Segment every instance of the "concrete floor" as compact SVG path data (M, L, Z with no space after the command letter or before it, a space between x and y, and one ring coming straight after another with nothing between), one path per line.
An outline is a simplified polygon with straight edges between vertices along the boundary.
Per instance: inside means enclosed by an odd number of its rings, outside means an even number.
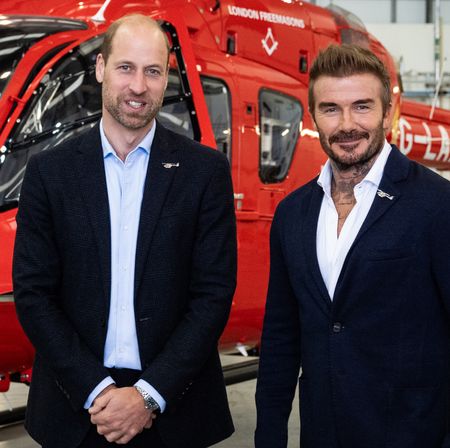
M218 444L214 445L214 448L253 448L253 435L256 420L255 415L254 396L256 380L251 380L227 387L228 395L236 431L230 438ZM0 448L38 448L39 446L29 437L24 429L22 424L8 426L0 429ZM14 407L23 405L25 403L27 394L27 386L21 385L13 385L9 392L5 394L0 394L0 411L7 410L10 406ZM298 403L297 399L294 404L289 427L289 441L288 448L299 448L299 424Z
M253 435L256 424L256 414L254 400L254 396L256 384L256 380L252 380L226 387L227 391L236 432L228 439L218 444L214 445L214 448L254 448ZM299 448L299 438L300 432L298 399L296 398L293 407L289 424L289 437L288 448Z
M0 429L0 448L35 448L40 447L28 435L24 429L22 424L17 424L15 425L9 425ZM28 386L21 384L17 384L13 383L7 393L0 393L0 411L5 411L25 405L28 392Z

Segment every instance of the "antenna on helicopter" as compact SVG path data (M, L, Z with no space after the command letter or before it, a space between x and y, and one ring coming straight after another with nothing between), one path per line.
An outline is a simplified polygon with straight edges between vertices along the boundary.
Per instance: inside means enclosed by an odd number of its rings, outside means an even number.
M94 16L93 15L91 19L93 22L100 23L104 23L105 21L104 13L109 4L111 0L105 0L105 2L103 4Z

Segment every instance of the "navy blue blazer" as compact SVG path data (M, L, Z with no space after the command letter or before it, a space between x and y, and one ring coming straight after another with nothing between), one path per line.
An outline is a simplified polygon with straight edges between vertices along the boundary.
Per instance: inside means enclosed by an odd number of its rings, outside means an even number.
M167 402L166 411L155 420L155 427L168 447L197 447L210 445L230 435L233 430L216 343L227 321L235 287L236 269L236 246L234 204L229 166L225 155L169 131L157 124L144 189L137 243L134 301L137 333L143 372L141 377L154 386ZM109 373L103 365L103 354L109 311L111 274L109 208L101 142L98 125L90 131L53 149L34 156L27 166L18 213L13 272L15 298L19 319L36 350L36 354L25 425L32 436L45 447L70 448L78 446L89 428L89 416L83 405L90 392ZM180 164L169 169L165 163Z
M316 253L316 229L323 193L315 179L288 196L278 207L271 230L271 266L256 396L257 408L257 426L255 438L257 448L285 448L287 443L287 423L296 386L299 381L301 425L301 448L433 448L450 447L449 427L450 331L449 319L450 303L450 183L424 167L409 160L394 147L388 159L379 188L394 198L376 196L368 215L345 260L332 302L321 276Z

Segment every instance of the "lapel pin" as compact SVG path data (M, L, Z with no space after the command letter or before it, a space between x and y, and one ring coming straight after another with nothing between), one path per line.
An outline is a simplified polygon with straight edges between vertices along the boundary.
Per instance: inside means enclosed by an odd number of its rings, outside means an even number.
M179 162L176 163L164 162L162 164L164 168L169 169L175 167L175 168L179 167Z
M380 189L377 190L377 195L382 198L386 198L390 200L393 200L394 198L394 196L389 194L385 192Z

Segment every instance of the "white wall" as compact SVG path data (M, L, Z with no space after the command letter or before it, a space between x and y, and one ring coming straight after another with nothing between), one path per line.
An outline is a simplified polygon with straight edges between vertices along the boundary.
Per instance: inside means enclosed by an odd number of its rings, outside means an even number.
M397 0L397 10L396 15L397 23L417 23L417 24L426 22L426 4L424 0ZM371 23L375 23L375 21L370 21ZM441 10L442 13L442 7Z
M355 14L365 23L391 23L391 0L316 0L315 3L319 6L325 7L332 3L345 9ZM426 19L426 0L397 0L397 23L425 23ZM450 0L441 0L441 15L445 23L450 23Z
M429 72L434 72L434 29L433 24L366 24L368 31L381 41L398 62L403 55L402 71ZM443 35L442 43L444 56L446 60L444 68L445 72L450 72L450 25L447 24L443 26Z
M331 1L326 0L323 2L317 2L318 6L327 6L332 3L345 9L353 13L365 23L369 20L372 23L390 23L390 0L366 1L349 0Z

